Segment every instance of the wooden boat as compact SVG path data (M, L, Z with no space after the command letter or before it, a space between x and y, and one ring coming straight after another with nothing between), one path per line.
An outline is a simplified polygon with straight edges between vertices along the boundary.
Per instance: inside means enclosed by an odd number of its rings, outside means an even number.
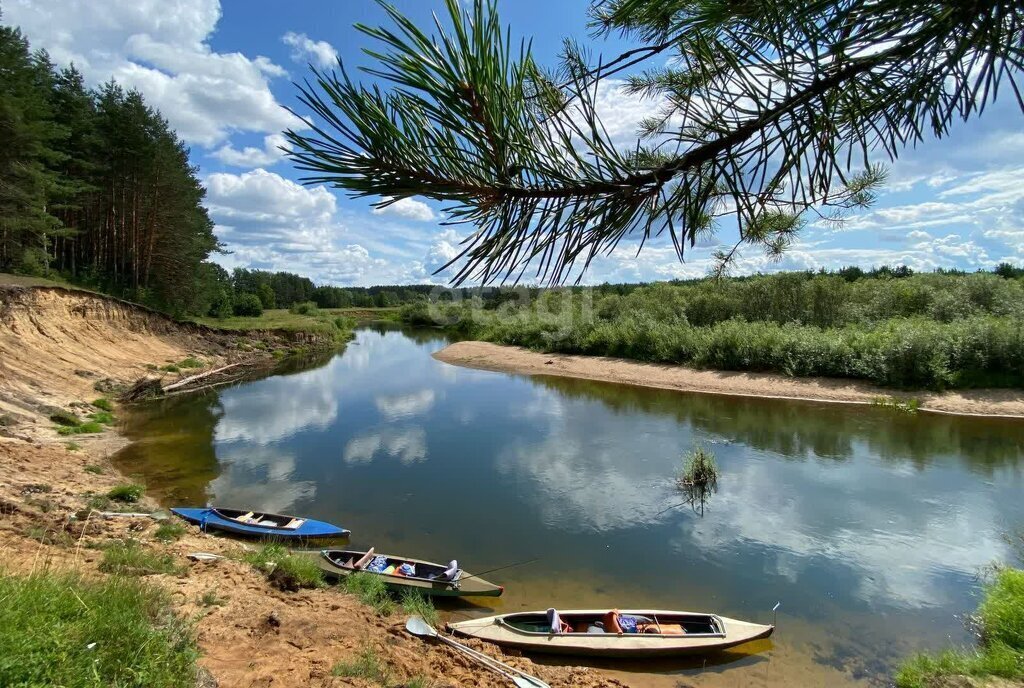
M330 578L339 579L360 571L381 577L388 587L397 591L411 589L428 596L483 596L498 597L505 589L456 567L446 578L445 573L451 570L445 565L413 558L378 554L371 548L365 551L328 549L319 551L295 552L314 558L321 570ZM415 569L414 575L399 575L391 573L369 571L364 568L379 555L385 557L387 566L397 568L404 563L412 564Z
M190 522L197 524L204 530L217 530L252 537L295 540L337 538L349 535L350 531L325 522L292 516L212 507L208 508L195 508L177 507L170 510Z
M628 615L642 620L640 626L646 632L628 633L608 633L595 630L598 622L603 621L609 610L558 611L560 618L575 630L567 633L552 633L546 612L512 613L446 624L449 630L457 634L527 651L563 654L626 658L637 657L660 657L711 653L770 636L775 626L755 624L710 614L660 610L619 610L619 615Z

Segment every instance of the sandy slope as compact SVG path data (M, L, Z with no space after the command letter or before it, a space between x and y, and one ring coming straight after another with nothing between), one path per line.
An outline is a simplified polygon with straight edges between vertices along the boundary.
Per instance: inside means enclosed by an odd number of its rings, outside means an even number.
M539 353L522 348L475 341L456 342L437 353L435 358L448 363L473 368L534 375L553 375L683 391L759 397L867 404L880 396L919 399L922 410L955 414L1024 417L1024 390L972 390L942 393L919 392L903 393L852 380L824 378L794 378L771 374L700 370L674 365L659 365L613 358Z

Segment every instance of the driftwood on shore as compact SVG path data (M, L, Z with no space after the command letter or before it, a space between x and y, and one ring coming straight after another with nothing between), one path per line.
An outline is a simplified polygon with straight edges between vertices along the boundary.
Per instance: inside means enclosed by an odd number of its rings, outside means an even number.
M262 362L255 361L240 361L184 378L164 386L160 378L152 377L145 377L138 380L127 390L121 395L120 400L124 402L136 402L168 395L172 395L202 390L237 381L243 377L254 367Z

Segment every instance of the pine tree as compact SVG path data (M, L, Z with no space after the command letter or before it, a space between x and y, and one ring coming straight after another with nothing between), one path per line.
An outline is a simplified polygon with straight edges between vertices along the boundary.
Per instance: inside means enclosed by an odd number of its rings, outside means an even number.
M1024 108L1018 85L1024 63L1024 5L1014 0L597 0L591 7L596 34L619 33L640 45L612 60L588 60L588 49L568 41L559 71L549 73L500 25L493 1L477 0L464 10L458 0L447 0L449 27L432 36L385 3L392 27L356 27L378 44L366 51L376 62L363 71L378 81L370 87L355 83L342 65L338 73L313 70L313 82L301 86L301 100L319 119L311 133L288 131L292 159L311 182L347 189L355 197L380 197L379 206L417 195L449 203L451 221L472 225L456 279L517 279L531 267L539 277L558 282L629 237L643 242L668 234L680 257L725 216L737 222L740 240L717 258L723 270L742 246L756 247L778 258L802 226L805 212L829 213L869 204L885 175L874 161L891 158L928 135L942 137L954 121L975 117L1002 89ZM642 125L637 144L623 149L608 135L596 107L600 85L646 65L647 71L628 74L627 93L663 99L664 109Z

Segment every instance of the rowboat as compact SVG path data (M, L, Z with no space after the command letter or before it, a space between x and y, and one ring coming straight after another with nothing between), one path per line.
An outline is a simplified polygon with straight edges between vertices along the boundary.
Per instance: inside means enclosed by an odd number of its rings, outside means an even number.
M322 521L285 515L211 507L207 508L197 508L177 507L171 509L172 512L190 522L197 524L204 530L217 530L251 537L281 539L312 539L339 538L349 535L350 531Z
M526 651L563 654L626 658L635 657L660 657L711 653L770 636L775 626L756 624L710 614L660 610L618 610L619 618L628 617L638 621L639 632L604 632L601 626L611 610L559 610L558 615L570 632L552 633L548 612L527 612L506 614L446 624L448 630L456 634Z
M463 570L454 561L448 566L432 562L406 557L376 553L374 548L364 551L327 549L319 551L296 552L313 558L328 578L341 579L360 571L369 574L379 576L389 588L396 591L415 590L426 596L447 596L451 597L474 596L500 597L504 590L503 586L496 585ZM400 567L404 564L411 565L411 572L403 576Z

